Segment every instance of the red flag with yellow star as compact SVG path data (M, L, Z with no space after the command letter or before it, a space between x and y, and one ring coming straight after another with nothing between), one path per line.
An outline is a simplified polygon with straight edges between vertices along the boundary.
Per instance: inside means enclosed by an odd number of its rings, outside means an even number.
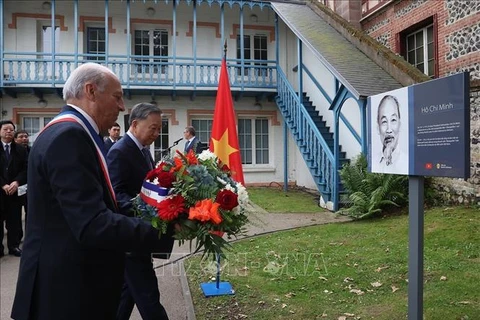
M228 166L232 173L232 178L244 185L244 181L241 157L238 139L235 114L234 112L229 80L225 57L222 62L213 120L211 136L210 150L219 158L222 163Z

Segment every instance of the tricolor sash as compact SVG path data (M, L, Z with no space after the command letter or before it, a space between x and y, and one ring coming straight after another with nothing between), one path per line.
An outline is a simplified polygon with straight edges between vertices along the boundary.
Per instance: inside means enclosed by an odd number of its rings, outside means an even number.
M142 187L141 186L140 196L143 201L149 205L155 207L168 196L169 189L153 184L147 181L144 181Z
M88 134L90 138L93 142L96 148L97 152L97 156L107 185L111 196L116 207L117 207L116 198L110 179L106 162L105 157L105 152L103 142L99 135L95 131L92 126L84 116L77 112L67 111L62 112L46 125L40 134L47 128L55 124L63 122L75 122L81 125Z

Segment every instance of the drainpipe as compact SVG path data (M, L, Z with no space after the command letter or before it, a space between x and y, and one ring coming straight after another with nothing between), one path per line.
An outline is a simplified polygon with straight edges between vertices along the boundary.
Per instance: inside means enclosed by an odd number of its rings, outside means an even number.
M51 0L51 23L52 27L51 44L51 54L52 62L51 66L52 70L52 87L55 87L55 53L56 55L55 48L55 34L56 30L55 25L55 0Z
M126 49L127 55L127 66L126 64L127 69L126 84L127 89L131 88L130 87L130 80L131 60L131 33L130 16L131 12L130 5L130 0L127 0L126 3L127 9L127 13L126 17L127 21L127 32L126 37L127 37L126 41L127 45L127 51Z
M105 64L108 68L109 52L109 28L108 24L109 14L109 1L107 0L105 0Z
M4 65L3 59L4 61L4 16L4 4L3 0L0 0L0 87L3 87L4 73L4 68L3 63ZM3 115L2 118L3 120Z
M74 64L75 70L78 66L78 54L79 50L78 45L78 33L79 35L78 28L78 0L75 0L74 3L74 29L75 37L74 35L75 40L74 51Z
M172 40L172 44L173 48L172 52L173 58L173 71L172 69L173 77L173 87L174 93L176 90L176 81L177 83L176 77L177 73L176 66L176 62L177 52L176 43L177 17L177 5L176 0L174 0L173 2L172 0L173 6L173 22L172 33L173 31Z

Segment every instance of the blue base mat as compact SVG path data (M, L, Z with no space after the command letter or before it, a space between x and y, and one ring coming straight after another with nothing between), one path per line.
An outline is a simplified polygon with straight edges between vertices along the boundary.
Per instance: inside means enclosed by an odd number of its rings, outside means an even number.
M236 294L229 282L220 282L218 285L215 281L210 283L201 283L200 285L203 292L206 298L207 297L225 295L232 295Z

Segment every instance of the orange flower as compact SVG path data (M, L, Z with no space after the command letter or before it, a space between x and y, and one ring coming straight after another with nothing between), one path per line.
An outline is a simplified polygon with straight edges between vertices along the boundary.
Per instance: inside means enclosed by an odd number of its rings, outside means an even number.
M198 160L196 155L192 148L186 155L187 161L189 165L196 165L198 164Z
M218 209L220 205L218 203L214 203L211 199L204 199L204 200L197 202L194 207L191 207L189 211L189 220L198 220L204 222L211 221L215 224L219 224L222 222L222 218L219 213Z
M170 170L171 173L179 171L183 166L183 162L182 159L178 158L174 158L173 161L174 159L174 165Z

